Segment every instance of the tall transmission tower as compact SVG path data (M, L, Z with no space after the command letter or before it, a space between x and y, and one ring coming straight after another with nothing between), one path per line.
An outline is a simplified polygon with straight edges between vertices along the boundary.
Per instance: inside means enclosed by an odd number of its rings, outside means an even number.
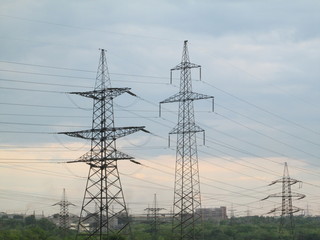
M94 90L86 92L71 92L71 94L76 94L85 97L93 99L93 110L92 129L72 132L60 132L70 136L91 140L91 149L77 160L72 162L84 162L90 166L79 221L77 239L81 234L86 239L104 239L109 237L109 235L122 233L127 234L131 237L131 230L129 222L129 218L118 169L118 160L132 160L132 157L117 150L116 143L117 139L141 130L145 131L144 126L134 127L115 127L113 99L121 94L126 93L135 96L130 90L130 88L112 88L107 65L106 56L106 51L101 48L101 53Z
M148 213L148 221L150 217L151 219L151 226L150 233L151 231L152 240L157 240L158 238L158 224L159 226L158 217L158 213L162 210L164 210L164 208L158 208L157 205L157 201L156 194L154 194L154 198L153 207L149 207L145 209Z
M181 63L170 70L170 80L172 83L172 71L176 70L180 70L180 89L178 93L160 102L160 106L165 103L179 102L178 123L169 134L177 134L176 158L174 196L173 211L173 225L172 227L173 239L185 240L188 239L197 239L199 236L195 229L196 224L201 222L201 217L200 213L195 211L196 209L201 207L200 187L198 163L197 145L196 140L196 133L201 131L204 135L204 130L198 126L195 122L193 101L196 100L214 98L211 96L192 92L191 68L200 68L200 80L201 78L201 66L190 62L187 44L187 39L184 43Z
M53 204L53 206L59 205L60 206L59 221L59 227L64 231L65 231L70 228L69 216L69 212L68 208L70 205L75 206L75 205L68 201L66 196L65 189L63 189L63 193L61 201L57 203Z
M278 183L282 183L282 192L280 193L272 194L261 200L265 200L269 198L282 198L282 205L279 207L273 209L268 213L281 212L281 216L279 229L279 233L280 239L283 234L286 228L289 232L292 239L295 239L295 228L294 223L293 214L300 211L301 209L297 207L293 206L292 202L294 197L298 200L302 199L306 196L304 194L296 193L291 191L291 186L297 183L301 184L302 182L296 179L290 178L288 168L287 162L285 162L283 176L282 178L272 182L269 186Z

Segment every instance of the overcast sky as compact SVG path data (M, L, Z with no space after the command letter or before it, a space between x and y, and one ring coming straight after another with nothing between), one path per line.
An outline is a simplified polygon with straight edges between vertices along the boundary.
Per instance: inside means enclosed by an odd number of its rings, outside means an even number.
M261 215L280 205L280 199L260 200L271 194L281 192L281 185L267 186L273 181L282 177L284 162L288 162L290 176L305 183L301 187L292 185L293 191L306 194L307 198L297 201L293 200L294 205L304 209L309 208L310 214L320 215L318 200L320 196L320 147L319 103L320 49L320 2L316 0L294 1L223 0L177 1L108 1L34 1L2 0L0 4L0 132L0 211L11 213L42 213L47 215L60 211L51 205L60 200L64 187L70 201L78 206L70 208L70 212L79 214L88 168L86 164L64 164L70 160L75 160L89 150L90 142L56 134L61 131L72 131L91 128L92 100L65 93L75 91L87 91L93 88L100 54L99 48L107 49L107 60L113 87L130 87L138 97L122 95L115 100L116 126L145 126L153 135L137 133L121 139L116 143L122 151L135 157L143 166L135 165L129 162L118 163L126 200L132 214L141 213L153 200L153 194L157 194L159 206L170 211L173 200L173 187L175 156L175 136L171 136L171 144L168 148L168 132L176 125L178 104L167 104L162 107L162 117L158 116L158 103L179 90L179 72L174 73L173 85L169 84L170 69L179 64L184 40L189 40L189 50L191 62L202 65L202 82L197 71L192 72L194 91L215 96L215 112L211 112L211 100L195 101L195 121L206 130L206 142L203 146L202 135L198 136L202 205L206 207L227 206L229 211L233 206L236 216Z

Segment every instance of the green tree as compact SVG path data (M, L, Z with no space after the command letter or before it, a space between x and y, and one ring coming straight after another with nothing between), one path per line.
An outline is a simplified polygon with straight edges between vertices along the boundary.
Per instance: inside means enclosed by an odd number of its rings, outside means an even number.
M33 215L31 215L25 218L25 224L28 225L34 225L36 222L35 216Z

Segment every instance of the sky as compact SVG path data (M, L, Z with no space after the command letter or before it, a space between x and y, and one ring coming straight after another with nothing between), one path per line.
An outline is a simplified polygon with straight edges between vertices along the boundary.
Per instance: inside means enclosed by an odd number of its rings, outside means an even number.
M269 195L281 192L281 184L267 185L283 176L284 162L288 162L290 177L303 183L292 185L292 191L307 195L303 200L293 200L293 205L303 209L305 214L320 215L318 200L320 196L320 140L319 109L320 43L319 16L320 2L315 0L297 1L217 0L183 1L177 0L97 1L60 1L2 0L0 4L0 154L0 212L49 215L59 212L58 206L51 206L60 200L65 187L69 201L77 205L69 209L71 213L79 214L89 167L83 163L65 163L77 159L90 149L90 142L58 134L58 132L87 129L91 127L92 103L90 99L68 94L70 92L93 90L101 47L106 50L112 87L128 87L138 96L123 95L114 100L116 126L145 126L152 134L141 132L119 139L117 145L121 151L135 157L142 165L137 165L124 161L118 163L125 198L131 214L142 214L147 207L151 205L156 194L159 207L165 208L168 213L172 209L175 159L175 136L171 136L170 147L168 143L168 134L177 122L178 104L163 104L161 118L159 114L159 102L179 91L179 72L174 72L172 85L170 82L170 69L180 63L184 39L188 41L190 61L202 66L202 77L200 82L198 70L192 71L193 91L215 97L213 113L211 100L203 100L194 102L196 123L206 130L205 145L201 134L197 136L202 202L203 207L227 207L229 217L232 209L235 216L265 215L274 208L280 206L280 199L272 198L260 201Z

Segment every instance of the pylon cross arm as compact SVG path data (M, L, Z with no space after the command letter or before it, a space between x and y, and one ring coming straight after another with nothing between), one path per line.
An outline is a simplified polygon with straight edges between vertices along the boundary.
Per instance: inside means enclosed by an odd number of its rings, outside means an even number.
M265 198L261 200L265 200L272 197L277 197L281 198L284 197L288 197L292 198L293 197L298 198L298 200L303 198L306 196L303 194L292 192L289 194L279 193L271 194Z
M68 206L73 205L71 206L76 206L76 205L68 201L61 201L52 205L53 206L59 205L62 206L63 205L64 206Z
M160 102L160 104L167 103L175 102L179 102L191 100L191 101L195 100L199 100L204 99L214 98L213 96L205 95L206 94L201 94L193 92L186 92L188 93L182 92L180 92Z
M182 62L178 64L178 65L171 69L171 71L177 70L188 69L195 68L199 68L202 66L200 65L188 62Z
M66 205L71 206L76 206L76 205L70 202L67 202Z
M114 98L126 92L126 93L130 93L129 94L134 96L136 95L129 91L132 88L106 88L101 90L97 90L82 92L70 92L70 94L74 94L79 95L85 97L91 98L97 100L101 100L106 97L110 98Z
M301 181L288 177L284 178L282 178L274 181L269 184L268 186L270 186L277 183L287 183L291 185L293 185L297 183L301 183Z
M70 132L60 132L57 134L64 134L69 136L92 140L113 140L133 133L142 130L146 131L144 126L141 126L137 127L121 127L109 128L91 129L78 131ZM107 133L103 137L101 134L96 134L98 133Z
M295 197L299 199L296 200L298 200L302 199L306 197L306 195L298 193L292 192L291 195L291 197Z
M286 214L292 214L300 211L303 209L293 206L291 206L293 207L287 210L289 211L286 211ZM282 207L278 207L273 209L266 214L268 214L276 212L282 212L284 211Z
M180 125L178 125L172 129L169 133L170 134L180 134L189 133L204 132L204 129L203 129L197 125L195 124L194 124L188 128L184 130L182 129Z
M125 135L129 135L133 133L141 130L146 132L148 131L144 130L145 126L139 126L137 127L122 127L114 128L106 130L107 132L111 131L114 132L114 136L111 138L117 138L115 139L122 137L127 136Z
M294 206L293 205L291 210L293 214L294 213L301 211L302 209Z
M109 153L104 157L102 157L98 154L94 155L93 152L90 151L85 154L78 159L73 161L69 161L68 163L85 162L90 164L94 167L108 167L108 163L104 166L98 165L94 163L105 161L124 160L130 160L134 159L134 158L124 153L117 150L113 150L113 151Z

